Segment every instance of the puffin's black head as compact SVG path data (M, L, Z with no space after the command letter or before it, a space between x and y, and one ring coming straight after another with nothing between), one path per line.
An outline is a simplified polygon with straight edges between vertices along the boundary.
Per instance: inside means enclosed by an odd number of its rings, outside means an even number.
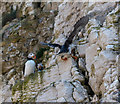
M36 57L34 53L29 53L27 59L30 60L36 59Z

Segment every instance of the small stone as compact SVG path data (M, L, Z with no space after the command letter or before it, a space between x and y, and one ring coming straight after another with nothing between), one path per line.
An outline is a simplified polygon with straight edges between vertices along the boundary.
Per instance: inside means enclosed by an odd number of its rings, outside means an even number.
M84 59L80 58L79 59L79 63L78 61L79 67L79 68L85 71L86 67L85 69L85 63Z
M89 46L89 44L84 44L82 45L78 45L77 48L78 52L80 56L80 57L84 58L86 53L86 50Z
M13 77L9 80L8 84L11 85L13 85L14 87L15 83L15 79Z
M66 102L65 98L63 97L59 98L58 97L57 102Z
M45 50L44 55L47 55L49 53L46 51Z
M16 55L17 55L21 52L19 50L16 50Z
M11 54L10 57L11 58L15 57L16 55L15 54Z
M97 42L98 38L98 31L94 30L90 32L89 36L89 40L90 44L93 44Z
M98 46L97 51L101 51L101 48L99 47Z
M114 48L114 45L107 45L106 48L106 50L110 50Z
M95 95L94 95L91 102L95 102L99 101L98 97Z
M15 69L11 69L8 74L7 77L7 79L10 79L15 73L16 72Z
M36 45L38 41L37 39L31 39L30 44L32 46Z
M83 95L81 94L83 93L78 93L76 89L74 87L73 97L76 101L77 102L83 102L84 101L86 97Z
M104 28L103 28L100 30L100 32L99 43L98 41L99 45L103 48L101 49L105 49L106 46L112 44L116 44L117 43L117 44L119 43L115 41L113 40L117 38L116 32L115 34L112 30Z
M79 38L83 38L83 36L82 32L79 32L78 34Z
M71 70L72 75L74 75L76 71L77 71L79 70L75 67L74 66Z
M84 82L85 80L84 76L82 75L74 75L73 81L77 80L81 82Z

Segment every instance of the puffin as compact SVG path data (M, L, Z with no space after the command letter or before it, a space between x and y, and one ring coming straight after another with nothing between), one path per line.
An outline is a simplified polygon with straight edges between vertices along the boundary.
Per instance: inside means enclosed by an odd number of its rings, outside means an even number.
M57 44L48 43L40 42L40 44L49 46L50 47L54 47L52 48L58 47L60 50L58 54L65 53L69 52L69 47L72 42L73 39L76 34L84 29L87 24L89 20L89 15L85 15L87 16L84 16L78 20L74 26L74 28L72 32L70 33L69 37L68 37L63 45Z
M31 75L30 74L35 72L36 65L34 59L36 59L36 57L34 53L29 53L27 59L26 63L24 64L23 73L24 77L29 76L27 75Z

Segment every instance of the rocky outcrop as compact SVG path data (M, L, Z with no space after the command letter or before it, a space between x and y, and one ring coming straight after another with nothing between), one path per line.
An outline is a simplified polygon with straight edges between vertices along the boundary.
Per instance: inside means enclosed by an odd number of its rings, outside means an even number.
M3 14L2 17L5 26L1 29L0 33L2 36L3 40L0 44L0 45L2 48L2 66L3 82L10 84L8 85L11 85L7 87L9 91L10 86L11 86L15 84L16 80L20 79L22 78L22 74L23 66L25 62L27 57L26 57L28 53L32 52L37 54L37 61L39 61L39 57L38 53L43 53L45 49L41 49L40 42L41 41L49 41L49 39L52 39L52 34L54 22L54 17L56 16L57 12L57 8L52 7L45 9L45 8L47 5L47 3L41 3L42 6L39 7L35 6L37 8L34 8L34 5L40 5L39 3L31 3L28 2L24 3L3 3L1 4L3 8L2 13ZM18 7L17 12L22 13L21 15L12 20L12 18L8 23L8 20L4 21L4 14L11 12L11 8L14 6L15 7L13 8ZM10 100L4 100L7 99L3 97L3 100L7 102ZM29 12L26 12L26 9L29 9ZM7 96L11 97L12 96L8 94ZM49 2L48 5L50 5ZM54 4L53 2L52 6ZM35 10L34 11L34 12L31 11Z
M31 98L31 101L42 102L47 102L45 101L52 102L65 102L63 101L72 102L76 102L74 101L80 102L85 101L89 101L87 90L82 86L82 84L85 80L84 76L79 71L76 67L75 64L75 62L67 53L66 56L69 59L66 61L61 61L61 56L56 57L57 63L49 67L45 70L43 72L35 73L37 74L33 77L37 76L38 77L34 79L34 81L30 78L26 85L24 81L22 85L21 84L22 89L21 87L20 91L14 91L14 94L13 101L25 101L25 102L30 100ZM16 87L12 89L15 90L16 90L17 86ZM29 89L23 89L28 87L29 85ZM18 86L20 86L19 84ZM32 89L32 93L31 91ZM21 93L22 92L24 93Z
M101 100L104 102L110 100L112 103L112 100L117 100L118 98L118 82L119 84L118 77L118 69L117 65L118 63L116 60L116 58L120 55L117 55L117 51L120 51L114 49L118 44L118 28L116 24L115 26L115 20L117 24L118 22L118 8L117 6L114 10L109 13L108 14L104 23L103 22L103 27L98 28L95 28L97 26L95 26L96 24L89 27L90 31L89 37L90 35L89 42L90 40L90 45L86 50L86 67L89 73L89 83L92 88L92 89L94 92L96 94L100 96L101 94L102 98ZM91 21L96 21L94 20L90 21L90 22L95 23ZM92 39L91 36L92 35L93 38ZM95 27L94 28L90 28L93 27ZM114 84L114 88L113 86ZM89 26L89 23L88 24ZM94 38L95 37L95 40ZM95 43L92 43L93 42Z
M118 102L119 100L118 96L119 92L119 77L118 73L120 56L119 55L119 41L118 37L119 33L118 29L120 24L118 19L120 12L119 13L118 3L107 3L109 2L102 3L76 2L64 2L60 4L55 2L55 5L49 3L47 4L43 3L37 4L30 3L35 6L32 6L28 4L23 5L29 5L32 11L25 18L19 22L19 20L14 20L3 27L2 31L3 35L3 39L2 46L4 46L3 51L3 73L4 83L7 79L8 84L3 87L3 91L7 92L8 90L10 96L3 95L3 101L24 102L98 102ZM38 42L43 41L57 43L63 45L66 40L69 36L72 31L76 28L79 30L81 27L77 24L81 17L88 17L85 27L82 27L81 31L77 31L72 43L69 48L70 50L74 50L74 54L78 59L73 59L69 53L64 53L59 55L55 54L60 50L56 48L48 50L40 51L44 48ZM45 68L43 71L32 74L21 81L22 73L22 66L26 56L31 51L42 55L37 61L43 61ZM61 56L67 59L62 61ZM58 14L56 14L56 10L58 10ZM34 11L35 14L30 14ZM52 18L55 17L55 20ZM34 7L38 7L37 9Z

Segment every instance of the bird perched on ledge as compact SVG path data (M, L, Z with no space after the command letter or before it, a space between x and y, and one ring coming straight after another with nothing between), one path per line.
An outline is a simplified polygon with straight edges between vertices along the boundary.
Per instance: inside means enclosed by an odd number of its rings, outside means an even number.
M33 53L29 53L28 58L27 56L27 61L24 65L23 71L24 77L30 75L30 74L35 72L36 65L34 59L36 59L36 57Z

